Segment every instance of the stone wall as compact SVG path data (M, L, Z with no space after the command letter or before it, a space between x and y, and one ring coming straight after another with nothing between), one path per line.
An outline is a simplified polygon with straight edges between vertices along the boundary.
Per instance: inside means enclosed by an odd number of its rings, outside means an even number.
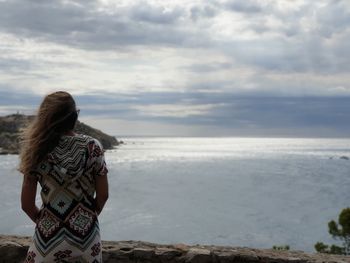
M341 256L322 254L309 254L299 251L275 251L271 249L257 249L223 246L203 246L201 245L191 246L183 244L176 244L168 245L137 241L103 241L103 263L117 262L124 263L135 262L178 263L184 262L189 263L236 263L295 263L350 263L350 256ZM30 241L29 237L10 236L0 235L0 263L4 262L9 263L23 262Z

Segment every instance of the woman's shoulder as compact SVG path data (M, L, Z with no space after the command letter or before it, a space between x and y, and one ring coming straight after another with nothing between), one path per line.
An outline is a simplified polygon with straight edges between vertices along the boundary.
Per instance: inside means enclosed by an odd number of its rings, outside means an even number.
M73 137L76 137L77 140L80 140L86 142L88 146L90 146L92 148L101 148L99 149L103 150L103 147L101 142L96 138L89 135L83 134L77 134Z
M89 135L77 133L73 135L63 135L61 138L64 140L72 140L84 142L91 143L96 143L100 144L99 140Z
M89 135L77 133L73 135L62 135L61 139L57 148L61 149L65 149L80 148L78 149L87 148L91 153L94 149L98 149L102 151L103 151L103 147L101 143L98 139L93 137Z

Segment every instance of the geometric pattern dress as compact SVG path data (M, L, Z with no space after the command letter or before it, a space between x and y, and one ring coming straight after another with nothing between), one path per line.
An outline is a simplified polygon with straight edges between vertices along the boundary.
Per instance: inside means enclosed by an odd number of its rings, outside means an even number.
M74 136L62 136L53 151L48 154L47 160L41 162L35 170L31 171L30 176L35 176L41 186L41 194L42 204L36 225L33 240L27 252L26 263L49 262L89 262L98 263L102 262L101 241L99 227L94 198L95 194L95 177L108 173L104 157L103 149L99 141L89 136L78 134Z

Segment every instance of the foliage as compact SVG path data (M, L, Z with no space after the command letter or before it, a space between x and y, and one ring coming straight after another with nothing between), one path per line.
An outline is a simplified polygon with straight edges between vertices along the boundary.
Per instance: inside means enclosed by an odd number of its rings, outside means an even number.
M272 248L274 249L272 250L285 251L290 250L290 246L288 245L282 245L276 246L275 244Z
M332 245L327 245L321 242L316 242L315 247L316 251L322 253L339 254L346 255L350 255L350 208L346 208L341 211L338 219L338 223L333 220L328 223L328 230L334 239L338 240L342 242L342 246Z

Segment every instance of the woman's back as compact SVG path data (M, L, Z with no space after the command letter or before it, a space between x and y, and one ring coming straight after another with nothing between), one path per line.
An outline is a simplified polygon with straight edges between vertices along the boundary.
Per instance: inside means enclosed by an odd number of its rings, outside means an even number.
M43 203L37 223L33 240L33 244L29 250L28 255L36 261L32 262L42 262L45 258L45 262L52 262L69 257L76 262L101 262L101 244L94 196L95 192L95 184L96 176L107 175L107 170L101 145L96 139L85 135L77 135L73 136L62 136L54 150L48 154L48 158L40 163L37 168L30 173L30 176L36 177L41 186L41 197Z
M70 212L76 202L80 202L89 208L93 209L93 198L95 191L95 176L106 173L106 166L104 162L102 149L98 141L86 135L77 135L73 136L62 136L58 144L53 151L49 153L47 159L39 164L37 169L31 174L37 177L42 188L41 195L43 201L43 205L48 207L60 217Z
M19 170L24 174L21 195L21 203L23 211L27 214L36 225L32 243L28 250L26 261L31 263L40 262L102 262L100 236L98 218L108 198L108 186L107 171L102 146L96 139L88 136L75 134L74 130L80 110L76 108L76 104L72 96L64 91L58 91L46 96L42 102L34 119L23 132L22 138ZM41 193L42 205L40 209L36 206L36 193L38 181L41 186Z

